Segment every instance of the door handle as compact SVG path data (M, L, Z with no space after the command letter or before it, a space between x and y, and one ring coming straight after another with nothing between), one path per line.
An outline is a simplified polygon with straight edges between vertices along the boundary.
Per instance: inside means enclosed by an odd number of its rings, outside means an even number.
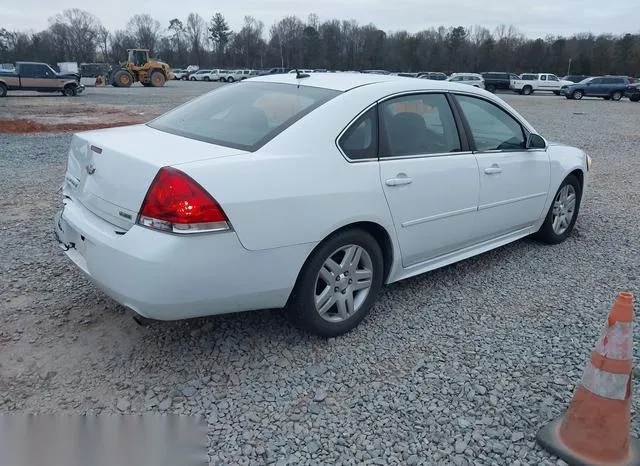
M496 164L495 164L490 167L484 169L484 173L490 175L494 174L498 174L502 172L502 168L501 168Z
M388 186L394 186L407 185L412 183L412 179L406 176L401 176L399 175L398 177L385 180L385 184Z

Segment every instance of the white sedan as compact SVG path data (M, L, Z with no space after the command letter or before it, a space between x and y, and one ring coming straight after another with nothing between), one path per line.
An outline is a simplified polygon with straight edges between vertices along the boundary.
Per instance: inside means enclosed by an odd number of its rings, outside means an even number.
M473 87L444 81L416 80L377 74L315 73L302 78L287 74L258 77L232 86L222 86L146 124L79 133L72 138L63 188L63 207L55 219L55 233L67 256L105 293L142 316L153 319L170 320L250 310L285 307L293 320L315 334L332 337L353 329L370 311L382 286L459 261L531 235L546 243L560 243L571 234L587 184L591 160L581 149L547 142L522 116L495 95Z

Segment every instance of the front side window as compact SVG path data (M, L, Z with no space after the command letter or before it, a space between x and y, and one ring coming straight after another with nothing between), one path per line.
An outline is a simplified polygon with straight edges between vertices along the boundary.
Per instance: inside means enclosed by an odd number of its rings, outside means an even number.
M545 81L547 80L547 77L544 75L543 74L540 78L540 80Z
M357 119L343 134L340 138L338 144L348 158L355 160L364 159L377 158L377 150L378 136L377 127L378 127L376 107L373 107Z
M456 98L468 123L477 151L502 150L523 150L527 145L522 126L509 114L497 106L485 100L474 97L457 94Z
M173 110L147 124L152 128L189 138L248 151L254 151L258 149L295 122L327 101L340 94L340 91L315 87L289 84L243 81L235 86L223 86Z
M381 103L379 107L381 126L380 145L380 157L386 157L437 154L456 152L461 150L460 140L456 124L449 104L444 94L421 94L397 97Z

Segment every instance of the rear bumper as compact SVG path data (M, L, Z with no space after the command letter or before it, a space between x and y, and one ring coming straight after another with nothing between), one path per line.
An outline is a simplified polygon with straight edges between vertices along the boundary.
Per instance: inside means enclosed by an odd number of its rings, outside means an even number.
M184 236L167 234L136 226L125 232L99 218L74 201L66 200L65 206L55 217L55 236L67 256L92 281L110 297L144 317L161 320L174 320L257 309L278 308L285 305L301 267L314 245L304 245L260 251L249 251L242 247L235 232Z

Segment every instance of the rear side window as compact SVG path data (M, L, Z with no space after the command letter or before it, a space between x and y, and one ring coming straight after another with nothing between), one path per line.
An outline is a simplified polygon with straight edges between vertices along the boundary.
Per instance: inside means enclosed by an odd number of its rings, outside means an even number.
M403 96L388 100L380 104L379 109L381 125L380 144L380 157L386 157L437 154L447 153L460 151L461 147L457 127L449 104L444 94L419 94Z
M334 90L292 84L270 83L243 81L233 86L223 86L167 113L147 124L152 128L189 138L248 151L255 151L285 129L304 116L340 93Z
M343 134L337 142L347 157L354 160L377 158L378 130L376 106L361 115Z

